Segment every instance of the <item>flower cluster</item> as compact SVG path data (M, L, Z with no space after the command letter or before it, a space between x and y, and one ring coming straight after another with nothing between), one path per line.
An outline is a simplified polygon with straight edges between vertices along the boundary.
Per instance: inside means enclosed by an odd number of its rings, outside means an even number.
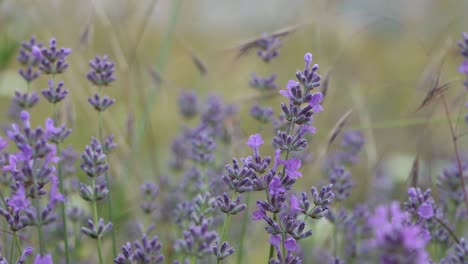
M4 135L0 135L0 219L3 225L0 243L0 264L105 263L127 264L168 263L223 263L230 262L245 263L249 226L261 226L266 233L265 245L270 248L265 260L270 264L296 264L314 262L334 264L356 263L407 264L468 264L468 245L466 241L468 162L458 151L457 140L465 134L457 135L449 119L455 147L455 162L443 169L430 189L420 183L413 183L409 188L392 183L392 187L406 191L402 201L389 202L381 196L379 203L364 197L361 204L351 204L357 199L354 194L362 190L352 173L365 143L363 132L340 127L332 135L323 153L311 140L318 131L313 121L323 110L324 94L318 90L322 83L318 65L314 64L310 52L304 55L304 68L296 71L294 80L289 80L283 89L276 93L278 74L262 77L254 73L248 83L260 93L249 113L260 124L257 132L239 126L242 115L238 115L236 105L226 103L220 96L210 95L202 101L195 91L181 91L176 103L183 120L181 132L175 135L170 151L167 168L160 168L160 161L155 158L154 167L161 173L157 180L138 163L134 171L129 171L128 183L138 182L139 192L132 193L133 184L125 185L111 177L120 172L109 156L117 146L113 136L107 133L103 115L116 101L103 93L115 80L116 66L107 55L97 56L90 61L86 79L99 90L87 99L96 113L96 132L79 156L72 147L64 147L72 132L63 111L74 86L62 81L69 68L68 60L72 49L59 46L53 37L45 46L33 37L21 44L17 60L21 65L19 72L27 88L15 91L11 99L10 122L4 126ZM253 47L259 48L257 54L264 63L271 63L279 55L280 35L265 35L243 47L243 52ZM459 45L463 61L458 70L467 76L464 85L468 90L468 34L464 33ZM317 167L327 179L316 177L304 166L313 164L309 156L317 149L322 153L316 161L325 161ZM280 114L275 116L274 107L265 105L267 93L281 95ZM36 105L49 103L52 111L37 126ZM304 179L319 179L322 185L298 188ZM42 102L35 86L42 77L46 86L40 93L45 98ZM123 208L123 199L140 197ZM376 177L373 184L386 185L382 177ZM270 133L263 127L273 127L275 133ZM341 144L331 145L340 136ZM242 155L241 146L249 151ZM315 239L312 250L309 241ZM91 250L97 254L85 254Z
M369 245L369 250L376 250L379 263L410 263L421 264L429 262L429 256L426 250L426 246L430 239L424 229L417 225L409 224L409 217L408 213L401 211L399 202L395 202L387 206L383 205L376 208L375 213L370 217L369 222L373 229L373 238L368 241Z

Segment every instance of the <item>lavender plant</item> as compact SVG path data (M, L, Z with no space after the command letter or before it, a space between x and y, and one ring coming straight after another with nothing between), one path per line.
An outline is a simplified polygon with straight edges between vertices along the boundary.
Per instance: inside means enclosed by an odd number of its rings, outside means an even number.
M360 163L359 154L365 144L363 134L358 130L344 130L341 145L327 153L324 164L313 163L309 157L311 152L320 152L320 142L311 142L321 130L314 126L314 120L323 110L323 95L318 89L322 84L318 65L314 64L310 52L304 55L305 67L295 73L295 80L289 80L279 94L283 96L279 115L275 117L274 107L262 100L278 89L279 74L260 76L254 73L248 83L260 92L258 102L247 110L260 125L257 129L243 128L249 136L244 139L237 131L244 110L226 102L218 95L208 95L204 100L193 90L182 90L176 103L184 120L180 133L176 133L169 151L167 167L158 172L159 179L146 172L149 177L140 182L138 201L131 201L131 205L139 209L129 214L121 213L126 228L115 226L117 220L114 190L120 183L112 178L108 156L116 146L113 135L106 136L103 113L117 102L103 93L115 80L115 64L106 56L97 56L89 63L90 69L85 78L99 90L87 100L97 113L96 135L83 150L77 171L78 156L72 147L64 148L71 134L70 123L65 123L63 102L67 102L75 84L62 81L69 67L67 60L72 55L70 49L59 47L54 38L46 46L33 37L21 44L17 60L21 65L19 73L27 88L14 92L9 110L11 123L4 126L4 135L0 136L0 218L2 223L0 249L0 263L108 263L111 255L115 264L184 263L228 263L232 262L245 263L256 261L247 256L248 228L263 228L267 237L264 242L269 251L264 261L271 264L340 263L423 264L427 263L454 264L468 263L468 247L466 241L466 220L468 216L466 186L468 164L457 141L463 134L458 134L458 126L450 120L445 94L441 95L454 143L455 160L440 172L434 185L405 187L406 194L378 204L365 200L352 205L358 187L354 165ZM282 43L278 35L265 35L251 44L260 50L256 53L263 62L270 63L277 57ZM302 181L313 176L306 166L319 166L326 179L318 179L321 185L303 190ZM464 33L459 46L463 60L458 70L468 78L468 34ZM40 117L36 107L44 102L51 104L52 109L39 127L35 122ZM35 91L41 77L48 86L41 91L43 101ZM126 186L124 194L132 193L135 185ZM255 198L255 210L250 208L250 196ZM97 255L86 251L89 247L97 249ZM263 126L275 128L273 135ZM250 151L245 156L236 152L244 150ZM103 238L112 233L112 241ZM468 80L462 83L468 90Z

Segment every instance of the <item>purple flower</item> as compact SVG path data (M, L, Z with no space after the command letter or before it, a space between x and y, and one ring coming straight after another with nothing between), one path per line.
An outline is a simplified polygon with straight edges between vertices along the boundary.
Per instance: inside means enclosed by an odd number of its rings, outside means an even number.
M63 82L59 82L55 88L53 79L49 79L48 84L48 89L43 89L42 92L43 96L51 103L54 104L59 102L64 99L67 95L68 94L68 90L64 88L63 87L64 83Z
M29 204L29 200L27 198L26 192L24 187L23 184L18 184L19 186L15 193L12 196L8 201L8 206L10 206L16 212L21 210L23 211L28 208Z
M256 120L262 123L266 123L272 120L274 113L272 108L270 107L262 107L257 104L256 104L252 106L250 110L250 115Z
M59 182L58 181L58 177L54 176L51 177L50 197L50 202L53 206L56 202L62 202L64 201L64 197L58 190L58 186Z
M21 264L25 263L27 257L31 255L33 251L34 250L30 247L26 247L23 251L21 255L18 259L16 263L17 264Z
M321 92L317 92L317 93L312 94L311 98L309 102L309 104L312 108L312 110L314 113L318 113L322 111L323 111L323 107L322 107L321 103L323 99L323 95Z
M8 171L12 172L17 170L16 169L17 160L16 156L12 155L9 155L8 160L9 158L9 165L2 166L4 171Z
M290 209L291 213L296 213L294 212L302 211L302 208L300 206L299 200L295 195L291 195L290 200Z
M26 111L21 111L20 115L20 119L23 121L23 125L27 128L31 127L30 126L30 114Z
M31 159L33 155L33 150L31 146L24 144L22 145L20 145L19 148L20 152L17 155L17 159L21 161L27 161L31 160Z
M285 165L285 171L287 176L293 179L296 179L303 176L302 175L298 170L301 166L301 161L300 159L292 158L285 162L284 167Z
M34 262L34 264L53 264L53 260L51 255L50 254L42 255L38 254L35 259Z
M89 62L90 69L87 75L88 80L92 83L97 86L107 86L115 80L114 71L115 71L115 67L114 63L109 60L107 55L101 56L96 56L93 60Z
M264 33L263 33L261 38L256 41L255 43L258 48L257 55L266 63L270 62L271 60L279 55L279 51L278 50L282 43L279 37L274 35L269 36L268 34Z
M38 68L45 74L60 74L64 72L69 66L65 60L67 56L71 53L71 49L67 48L57 48L56 43L56 39L52 38L49 42L49 48L42 48L41 53L41 63Z
M413 225L409 224L409 214L400 210L400 204L394 201L389 207L385 206L379 206L369 221L374 231L374 237L370 242L371 247L376 250L380 258L380 263L384 264L391 263L408 263L423 264L428 263L429 257L425 249L428 242L427 237L424 233L424 229L417 225Z
M47 118L45 122L45 137L48 138L52 135L56 134L60 132L60 129L54 126L54 122L52 118Z
M281 182L281 180L279 177L275 176L271 181L269 185L269 193L272 195L285 193L286 191L286 190Z
M432 206L428 203L425 203L420 206L419 205L418 212L419 216L420 216L425 219L429 219L433 217L434 213L434 210Z
M281 236L279 235L271 235L269 239L269 243L274 246L278 249L280 247L281 243Z
M301 136L307 133L314 134L318 131L317 130L314 126L308 125L302 125L300 128L299 134L300 132Z
M293 96L292 92L292 88L300 85L297 81L291 80L289 80L286 86L287 90L280 90L279 93L284 96L288 98L288 99L292 97Z
M197 94L193 91L182 91L179 96L178 99L178 104L180 113L186 118L189 119L197 115L199 111L198 101Z
M94 107L94 109L100 112L104 111L115 103L115 99L111 98L108 96L101 96L97 93L95 93L94 96L88 98L88 102Z
M297 243L295 239L291 237L285 240L284 245L287 251L291 252L295 252L297 249Z
M41 58L41 53L40 55L42 44L36 41L36 39L33 35L28 42L24 41L21 44L17 58L18 61L23 65L28 67L35 66L40 62Z
M274 82L277 76L276 74L273 74L269 76L263 77L258 76L256 73L253 73L249 82L250 85L256 89L260 90L261 91L269 91L277 89L278 85Z
M274 153L274 164L272 169L275 170L276 170L279 165L284 164L284 160L281 160L281 149L276 149Z
M253 149L255 157L258 157L259 155L259 148L264 142L261 135L259 134L255 134L250 136L248 141L247 144L249 147Z
M40 60L42 57L41 50L39 46L35 45L33 45L31 49L31 56L32 54L35 58L36 59Z
M253 134L255 135L251 135L248 140L247 145L255 151L257 149L263 144L264 144L264 142L261 135L259 134Z
M308 70L310 67L313 60L313 57L311 53L306 53L304 56L305 66L305 70Z
M464 74L467 75L468 75L468 60L464 60L461 64L458 69L459 72Z
M257 221L262 219L267 216L266 215L265 211L264 211L260 209L255 211L252 214L253 218L251 218L255 221Z

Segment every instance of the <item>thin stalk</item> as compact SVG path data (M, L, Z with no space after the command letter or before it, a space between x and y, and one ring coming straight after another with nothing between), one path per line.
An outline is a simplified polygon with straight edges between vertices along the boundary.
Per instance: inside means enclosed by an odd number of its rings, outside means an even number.
M226 217L225 217L222 229L219 243L221 244L226 238L228 228L230 224L230 219L231 215L230 214L226 214ZM219 259L217 259L217 264L221 263L221 260ZM237 193L236 190L233 194L234 197ZM231 198L232 200L232 197Z
M109 176L107 172L104 173L104 174L109 191L107 195L108 211L108 215L110 223L111 222L115 225L114 221L112 206L112 201L111 196ZM102 146L104 144L103 127L102 113L100 110L98 113L98 132L99 140ZM115 228L112 228L111 231L112 243L112 247L113 257L115 258L117 255L116 236L115 232ZM100 95L102 96L102 86L98 87Z
M35 196L33 200L35 208L36 208L36 215L38 223L37 224L37 228L39 244L40 252L41 255L45 255L46 250L45 245L43 238L42 221L39 197L37 188L36 167L37 163L36 163L32 165L32 173L34 184L33 191Z
M96 239L97 243L98 251L99 264L104 264L104 261L102 251L101 238L99 235ZM99 224L98 223L98 217L97 202L94 198L92 204L93 213L93 217L95 225ZM98 130L99 140L101 141L101 145L103 144L102 139L102 122L101 113L99 110L98 115ZM94 193L94 197L95 196L96 188L96 179L94 176L92 179L92 189ZM99 87L99 92L100 94L102 90L101 87ZM106 182L107 180L107 175L106 177Z
M452 140L454 146L454 150L455 154L461 182L464 198L465 205L468 210L468 197L466 189L464 177L463 172L463 168L461 163L461 159L459 153L457 141L458 141L458 138L454 129L453 124L450 117L447 103L444 95L442 95L442 100L450 129Z
M281 230L281 235L282 239L281 244L282 245L281 250L282 255L280 261L282 263L284 263L286 259L286 250L284 244L286 240L286 233L284 229L283 225L281 222L279 223Z
M10 248L9 263L13 263L13 259L14 247L14 240L16 237L16 232L13 232L13 234L11 240L12 240L11 243Z
M14 241L17 247L18 252L21 252L21 248L22 250L19 237L17 235L13 236L17 239L14 239Z
M335 225L333 231L333 236L334 252L334 257L336 258L338 254L338 234L337 230L338 228L336 224Z
M240 239L238 247L237 262L235 263L239 264L243 263L243 250L245 237L247 229L247 225L249 213L250 193L251 192L247 192L246 197L246 204L247 206L244 213L242 221L241 231L240 235Z
M64 202L62 203L61 204L61 215L63 222L64 243L65 251L65 260L66 264L69 264L69 260L70 256L69 255L68 234L67 222L66 211L66 203ZM65 196L64 185L64 177L62 171L61 164L61 160L59 159L57 165L59 184L59 189L61 194ZM54 121L55 125L58 125L58 121L59 115L55 102L53 105ZM60 158L61 154L60 143L57 143L56 146L57 156Z
M456 235L451 228L446 225L442 220L437 217L434 216L434 218L438 224L439 224L447 231L454 241L458 244L460 244L460 241Z
M80 241L79 237L80 233L80 227L81 226L77 225L76 226L74 229L74 251L73 251L75 259L78 259L78 253L80 246Z
M462 115L463 109L465 109L464 107L460 107L458 112L455 124L454 132L455 130L456 134L458 134L458 130L460 122L460 119ZM465 93L464 96L464 98L462 102L466 102L467 97L467 93Z
M267 263L269 263L269 260L273 257L274 251L274 246L272 245L270 245L269 254L269 256L267 260ZM273 215L273 221L277 222L276 221L277 219L277 215L275 212Z
M162 74L167 64L169 56L170 49L175 31L177 23L179 12L181 8L182 4L182 0L175 0L172 7L170 19L167 31L163 40L162 46L158 53L159 57L156 63L156 69ZM134 143L132 147L132 153L139 153L140 151L141 140L144 138L143 133L145 132L147 123L149 119L151 111L151 106L153 106L156 98L157 87L153 87L148 94L147 99L144 105L144 109L143 114L141 120L137 126L134 136ZM130 164L126 166L129 170L133 164L135 160L136 155L132 155L129 160ZM126 175L131 174L127 172Z
M96 239L97 243L98 251L99 262L100 264L104 264L104 262L102 252L101 238L99 235ZM96 226L98 223L98 218L97 201L94 199L93 198L92 204L93 214L93 219ZM95 193L96 187L96 180L94 177L92 180L92 188Z
M64 244L65 248L65 260L66 264L69 264L69 259L70 255L69 255L68 234L68 222L66 214L66 203L62 201L61 206L61 214L63 221ZM60 159L57 165L59 180L59 188L62 195L65 195L64 188L64 180L61 166L61 162ZM60 145L59 143L56 144L57 148L57 154L59 158L61 154Z
M41 212L40 208L39 197L35 197L37 198L34 198L34 204L36 208L36 213L38 220L37 229L39 242L40 254L43 255L46 253L45 244L43 238L42 221Z
M274 246L272 245L270 245L269 256L267 262L267 264L272 257L273 257L274 251ZM292 120L288 129L288 135L289 133L290 135L294 128L294 120ZM290 149L286 150L285 160L288 160L290 153ZM283 164L282 176L281 174L281 179L283 179L285 175L285 167ZM274 213L273 215L273 219L276 223L277 219L277 213ZM284 245L284 240L283 243Z
M7 233L3 233L3 241L4 245L7 245L8 243L8 237ZM6 221L4 221L3 224L3 230L7 230L8 225ZM5 255L7 254L7 250L6 248L4 253Z

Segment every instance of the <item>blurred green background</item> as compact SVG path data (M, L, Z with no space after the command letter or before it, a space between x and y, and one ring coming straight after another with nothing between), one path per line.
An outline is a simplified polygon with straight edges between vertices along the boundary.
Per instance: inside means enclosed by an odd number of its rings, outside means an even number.
M0 116L1 124L7 121L7 109L13 90L25 90L25 84L17 73L18 64L15 59L19 43L33 35L43 42L52 37L57 38L58 45L73 48L69 58L70 68L61 77L72 94L62 106L63 117L74 130L68 142L80 152L96 132L97 115L87 102L87 97L96 91L85 79L88 61L98 54L108 54L116 63L116 81L104 92L117 99L117 104L104 114L106 133L113 133L119 145L117 153L110 158L115 181L123 183L118 196L123 209L138 195L136 191L141 182L169 172L166 165L170 157L170 142L184 122L178 113L176 98L181 89L194 89L202 97L212 92L223 95L226 101L240 103L239 116L234 125L239 124L243 133L237 144L244 144L248 136L258 131L258 126L248 115L249 107L259 94L247 85L252 71L262 75L276 72L281 89L294 76L295 70L303 67L303 54L311 51L323 77L330 73L330 82L323 112L314 120L318 131L309 147L316 161L306 166L301 186L309 186L320 181L320 157L326 147L328 134L339 118L349 109L354 109L345 129L362 129L366 138L366 146L359 165L353 170L358 190L353 193L350 203L365 202L369 195L380 195L373 188L374 172L382 167L396 185L405 186L414 157L419 153L423 167L420 179L422 185L429 186L453 154L448 127L440 102L435 101L420 111L416 111L439 74L441 83L457 80L447 93L453 117L457 117L458 109L463 108L465 92L461 84L463 76L456 71L460 60L456 43L463 31L468 31L468 1L453 0L439 1L419 0L403 1L352 0L346 1L320 0L315 1L293 0L228 1L208 0L137 0L68 1L62 0L0 0L0 105L5 109ZM288 27L296 27L285 39L278 58L268 65L263 64L254 53L235 60L236 46L246 40L257 37L263 32L273 32ZM32 118L39 124L51 112L49 105L42 100ZM272 105L278 114L281 97L277 96L261 103ZM47 78L41 76L32 89L38 91L46 87ZM201 74L192 60L194 56L206 66L206 74ZM255 228L258 241L264 240L262 228ZM238 157L248 152L244 147L231 154ZM394 192L392 199L403 199L402 193ZM265 256L266 248L259 246L259 257ZM123 210L119 215L128 214L137 207ZM159 83L154 78L155 73L163 80ZM425 120L431 116L431 122L425 127ZM466 130L462 121L460 131ZM463 137L459 144L466 145Z

